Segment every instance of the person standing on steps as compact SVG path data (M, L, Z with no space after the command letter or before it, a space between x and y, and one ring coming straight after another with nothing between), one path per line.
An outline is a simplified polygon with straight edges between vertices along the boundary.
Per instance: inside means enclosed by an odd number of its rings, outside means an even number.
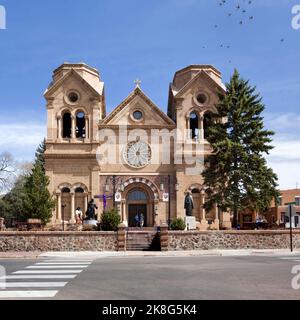
M140 217L138 213L137 213L135 217L135 226L138 227L140 226Z
M139 217L140 226L141 230L144 226L144 216L142 212Z

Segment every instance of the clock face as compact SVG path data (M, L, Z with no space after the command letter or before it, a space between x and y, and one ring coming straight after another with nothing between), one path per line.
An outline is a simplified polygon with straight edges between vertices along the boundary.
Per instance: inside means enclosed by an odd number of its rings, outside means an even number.
M128 144L124 151L124 158L127 163L131 166L136 168L140 168L144 167L149 164L151 160L152 154L150 146L146 143L142 142L138 141L140 142L132 142Z

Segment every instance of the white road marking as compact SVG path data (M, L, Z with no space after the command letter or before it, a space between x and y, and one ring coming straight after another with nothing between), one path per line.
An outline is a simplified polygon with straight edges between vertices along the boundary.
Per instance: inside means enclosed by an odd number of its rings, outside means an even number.
M36 265L42 265L40 266L45 265L87 265L87 266L91 264L91 262L86 263L80 262L45 262L41 263L37 263Z
M280 259L285 260L295 260L300 259L300 257L299 256L296 256L292 257L280 257Z
M44 291L0 291L0 298L51 298L55 296L58 292L59 291L46 290Z
M5 284L6 288L41 288L58 287L64 287L69 282L8 282Z
M87 265L72 265L60 266L62 265L56 266L50 265L44 266L40 265L42 266L29 266L25 268L30 269L59 269L72 268L70 269L75 268L86 268L89 266Z
M74 279L77 275L77 274L75 275L10 275L3 278L1 279L8 279L6 280L15 279Z
M17 271L12 274L62 274L75 273L77 274L82 272L82 270L20 270L22 271Z
M51 290L65 287L71 279L75 279L86 268L90 266L93 260L89 259L70 259L66 260L62 259L50 259L48 260L42 260L34 265L26 267L25 269L14 272L10 275L0 277L0 281L6 281L5 286L6 290L0 290L0 299L11 298L11 299L26 298L53 298L60 291L56 290ZM18 289L13 291L7 290L8 289ZM34 290L34 288L38 288L38 290Z
M82 263L91 263L94 261L92 260L64 260L60 259L54 260L55 259L51 260L44 260L42 261L46 263L50 262L48 263L62 262L62 263L64 262L69 263L67 262Z

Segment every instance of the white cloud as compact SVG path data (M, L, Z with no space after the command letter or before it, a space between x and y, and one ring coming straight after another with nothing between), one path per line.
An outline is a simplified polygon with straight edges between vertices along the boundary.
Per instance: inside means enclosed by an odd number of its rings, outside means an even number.
M21 161L25 160L29 160L33 159L35 151L37 147L46 135L46 126L38 123L18 123L6 124L0 123L0 153L4 152L8 152L12 154L16 159Z
M300 115L295 113L265 113L265 124L267 129L272 129L275 133L274 140L271 144L275 147L267 158L269 164L277 174L279 179L279 185L281 189L290 189L295 188L297 183L300 187L300 169L299 171L300 163Z

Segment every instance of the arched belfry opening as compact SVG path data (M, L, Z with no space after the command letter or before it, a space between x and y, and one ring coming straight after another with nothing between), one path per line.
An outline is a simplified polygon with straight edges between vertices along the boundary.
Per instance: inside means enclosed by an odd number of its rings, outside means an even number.
M191 132L191 138L194 139L198 139L199 137L199 118L196 112L195 113L194 111L190 113L189 120L189 125Z
M69 112L65 112L63 116L63 133L62 137L65 138L71 138L72 128L72 124L71 113Z
M82 111L78 111L76 115L76 138L86 138L86 126L85 113Z

